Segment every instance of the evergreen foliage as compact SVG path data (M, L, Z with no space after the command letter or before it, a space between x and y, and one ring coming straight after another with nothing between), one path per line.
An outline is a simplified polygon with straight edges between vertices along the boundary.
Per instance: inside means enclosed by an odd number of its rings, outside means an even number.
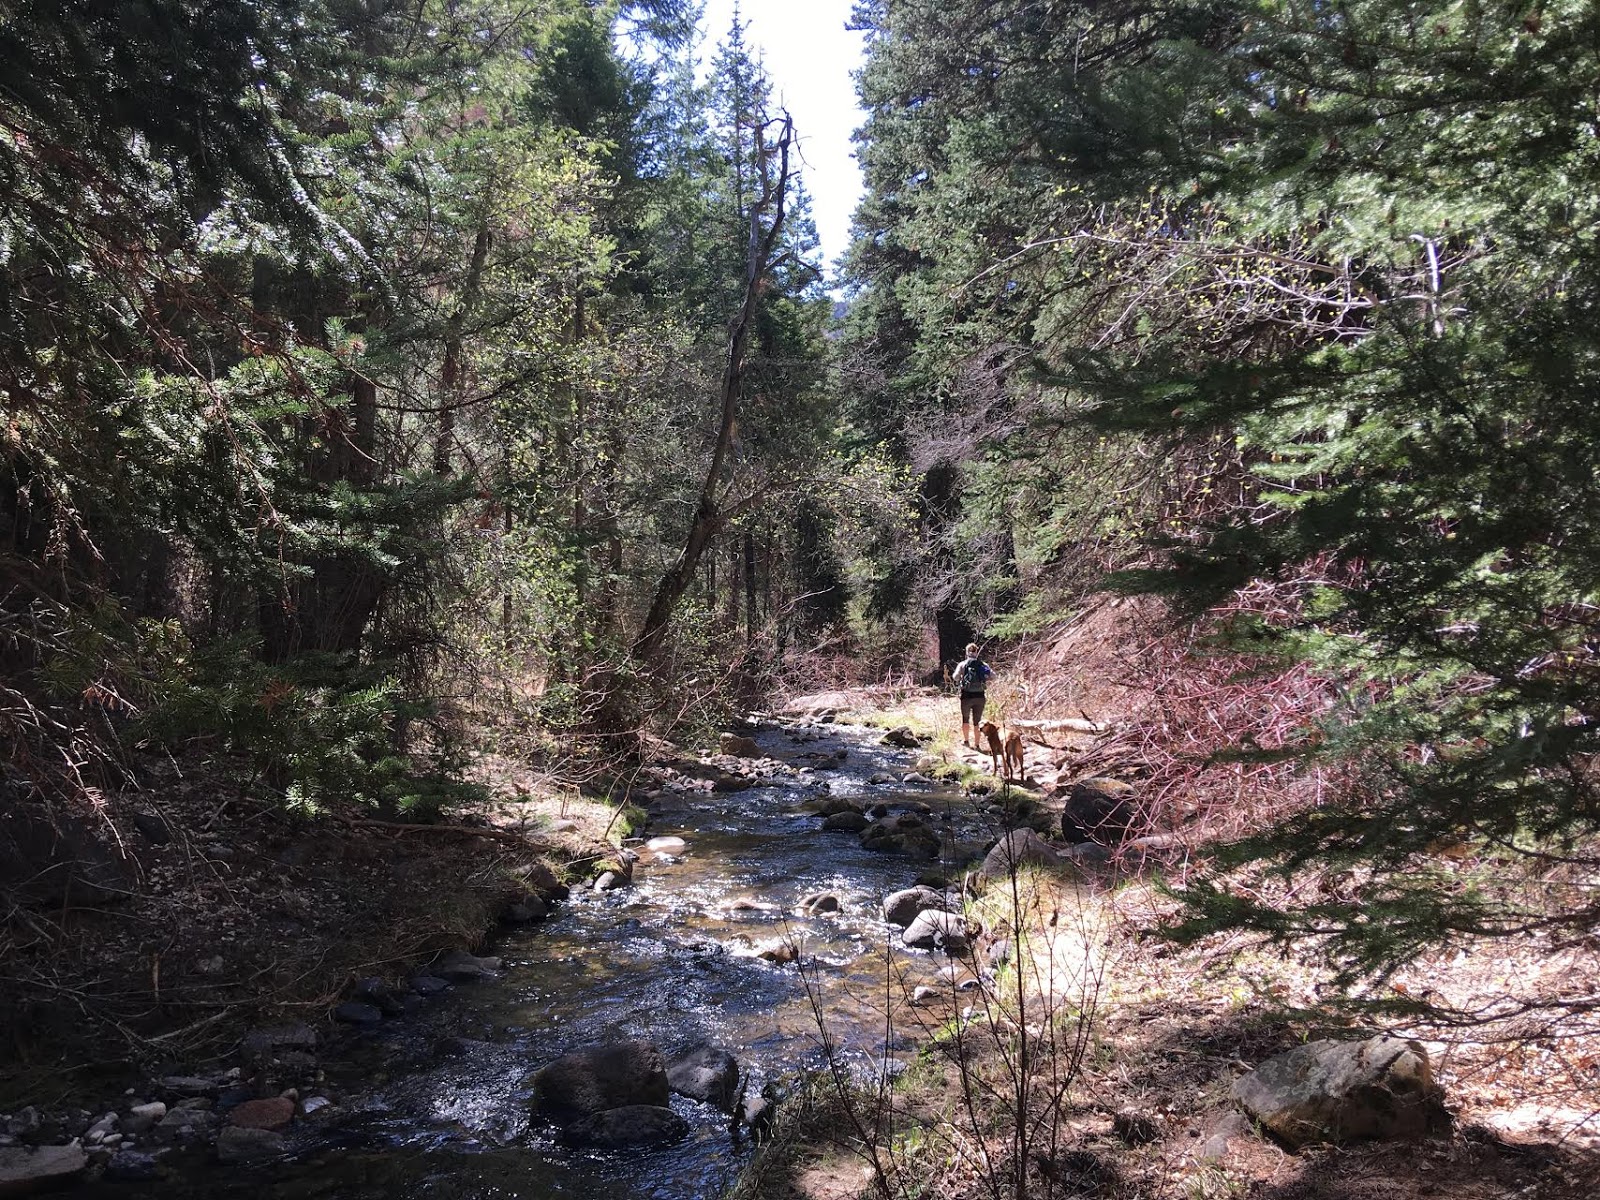
M863 84L870 197L861 214L856 269L871 298L867 338L888 346L909 322L916 345L882 369L892 386L935 402L941 415L981 407L975 435L947 450L968 480L962 504L993 529L992 494L1018 506L1029 549L997 560L1049 565L1055 550L1112 534L1096 495L1123 497L1122 552L1106 556L1128 586L1158 588L1195 615L1263 580L1295 599L1288 616L1231 624L1232 646L1316 667L1335 700L1293 756L1340 783L1337 796L1226 852L1222 865L1270 864L1288 875L1354 864L1371 873L1358 900L1284 901L1231 891L1224 875L1193 891L1193 932L1245 922L1284 937L1321 936L1351 973L1382 972L1454 934L1591 930L1600 911L1583 881L1596 868L1595 693L1595 362L1594 13L1585 5L1185 3L1154 10L1076 4L931 6L890 1L861 9L874 42ZM1429 855L1455 838L1546 877L1538 903L1506 881L1442 880ZM1167 469L1141 472L1130 459L1155 454ZM1022 494L986 486L997 470ZM1129 532L1162 553L1144 560Z

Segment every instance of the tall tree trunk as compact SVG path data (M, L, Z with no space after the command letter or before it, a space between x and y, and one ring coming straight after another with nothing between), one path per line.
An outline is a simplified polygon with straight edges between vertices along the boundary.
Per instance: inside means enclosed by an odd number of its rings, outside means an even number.
M441 402L432 463L434 472L439 475L449 474L455 442L456 412L462 406L464 386L463 351L465 328L481 294L481 281L491 239L486 215L480 222L476 231L470 260L457 308L446 321L444 336L444 351L441 375Z
M723 475L736 433L745 354L759 299L784 224L790 171L789 155L792 139L792 121L786 114L782 119L780 136L773 152L778 158L777 179L770 180L761 199L751 206L743 300L730 326L720 392L720 420L717 439L684 547L659 582L634 649L635 656L646 663L656 660L664 647L672 614L694 575L696 565L726 519L720 496ZM763 233L761 217L768 211L772 212L771 226Z

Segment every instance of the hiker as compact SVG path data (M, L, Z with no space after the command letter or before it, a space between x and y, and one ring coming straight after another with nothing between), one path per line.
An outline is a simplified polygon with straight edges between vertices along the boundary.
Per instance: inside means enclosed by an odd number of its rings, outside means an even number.
M963 744L978 749L978 727L982 720L986 698L985 688L994 671L982 660L980 648L975 642L966 646L966 657L955 669L951 677L958 686L962 729Z

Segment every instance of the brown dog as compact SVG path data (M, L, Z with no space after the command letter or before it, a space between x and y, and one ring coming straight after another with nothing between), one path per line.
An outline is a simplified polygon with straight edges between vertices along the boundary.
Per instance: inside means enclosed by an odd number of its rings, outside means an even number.
M1021 782L1025 774L1024 747L1020 732L1015 729L1007 729L1004 738L1004 771L1007 778L1014 778Z
M991 757L993 774L1002 775L1002 761L1005 753L1004 746L999 728L993 721L986 721L978 726L978 732Z

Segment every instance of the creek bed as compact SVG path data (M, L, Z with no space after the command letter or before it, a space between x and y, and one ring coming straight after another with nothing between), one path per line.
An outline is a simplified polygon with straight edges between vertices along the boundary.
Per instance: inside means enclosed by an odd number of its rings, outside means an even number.
M325 1064L329 1086L342 1100L327 1118L300 1121L291 1140L299 1154L261 1167L194 1165L160 1184L99 1184L79 1194L248 1197L257 1200L583 1197L589 1200L693 1200L721 1195L748 1159L750 1143L732 1138L726 1114L674 1095L672 1104L692 1127L686 1140L663 1148L596 1151L563 1147L529 1112L529 1077L536 1068L570 1050L622 1038L652 1040L669 1057L701 1041L729 1050L749 1074L751 1088L825 1065L817 1013L839 1051L863 1077L888 1069L910 1046L885 1020L886 997L935 978L944 956L899 950L899 931L882 921L882 897L941 865L865 851L855 834L825 830L804 804L827 794L889 804L926 804L948 848L983 840L985 832L965 798L925 784L868 784L876 773L903 774L907 754L876 745L876 734L846 728L778 726L757 734L762 751L779 758L844 749L848 756L832 770L776 777L770 785L737 792L668 793L653 811L649 835L680 835L688 850L676 858L643 857L630 888L604 894L578 892L542 925L505 934L493 951L506 961L503 975L425 1000L405 1017L353 1038ZM794 915L800 899L821 891L837 896L841 911L816 917ZM768 962L755 951L787 939L796 943L802 964Z

